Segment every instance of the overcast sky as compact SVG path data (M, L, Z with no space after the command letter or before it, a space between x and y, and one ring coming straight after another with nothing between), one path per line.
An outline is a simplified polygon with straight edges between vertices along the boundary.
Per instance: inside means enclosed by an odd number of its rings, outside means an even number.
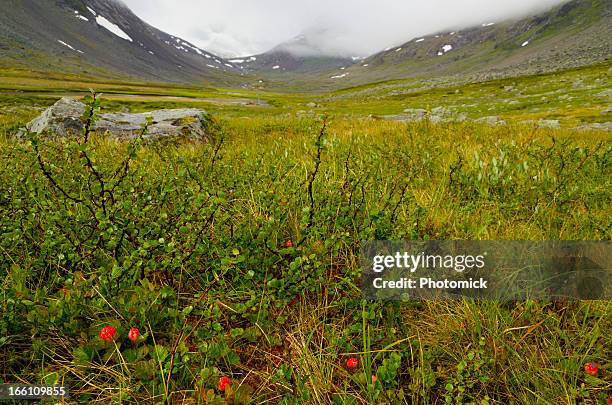
M563 0L232 0L123 0L133 11L147 22L168 33L182 37L207 50L223 56L243 56L262 53L283 42L304 33L316 32L317 45L327 53L348 56L366 56L388 47L403 44L414 37L445 29L454 29L528 15L564 2Z

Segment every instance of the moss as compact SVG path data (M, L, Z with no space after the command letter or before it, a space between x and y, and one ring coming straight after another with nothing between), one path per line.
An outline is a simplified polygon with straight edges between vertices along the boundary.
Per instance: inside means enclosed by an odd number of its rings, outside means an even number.
M193 116L187 116L189 117L184 117L177 119L171 123L173 124L171 125L178 126L188 126L192 124L194 124L198 122L198 118L197 118Z

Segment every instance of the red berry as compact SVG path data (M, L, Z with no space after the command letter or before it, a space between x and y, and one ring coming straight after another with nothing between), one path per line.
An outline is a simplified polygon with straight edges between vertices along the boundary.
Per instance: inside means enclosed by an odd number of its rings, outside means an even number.
M219 378L218 389L223 392L227 389L227 387L231 385L231 380L230 378L226 376L223 376Z
M113 338L116 333L116 329L112 326L106 326L99 332L99 337L103 340L107 342L112 342Z
M347 359L346 363L346 367L350 370L352 370L358 367L359 362L357 358L355 357L351 357Z
M136 342L140 334L139 329L135 327L132 327L129 332L128 334L128 338L133 342Z
M612 397L610 398L608 398L607 404L610 405L612 405Z
M376 375L372 375L372 384L375 384L377 381L377 377Z
M293 247L293 243L291 239L287 240L287 241L285 245L288 249L289 248Z
M584 371L588 374L594 376L598 374L599 370L598 366L593 362L589 362L591 363L586 363L584 366Z

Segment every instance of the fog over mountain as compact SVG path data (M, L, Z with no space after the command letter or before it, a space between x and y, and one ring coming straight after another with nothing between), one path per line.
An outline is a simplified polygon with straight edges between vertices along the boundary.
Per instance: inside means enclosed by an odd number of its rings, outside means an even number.
M206 49L224 56L241 56L261 53L305 33L323 54L345 56L365 56L390 46L398 45L413 37L447 29L454 29L527 15L545 10L555 5L566 2L562 0L340 0L333 1L323 0L298 1L292 0L229 0L225 1L203 0L123 0L140 17L163 30L185 38Z

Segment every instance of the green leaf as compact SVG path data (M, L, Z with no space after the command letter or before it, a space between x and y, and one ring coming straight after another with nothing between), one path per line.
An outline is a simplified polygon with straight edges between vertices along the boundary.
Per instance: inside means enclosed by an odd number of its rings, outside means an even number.
M59 380L59 375L57 372L53 372L44 376L43 380L45 385L56 385Z
M119 266L115 265L112 270L111 273L111 277L114 279L120 278L123 273L123 268Z

